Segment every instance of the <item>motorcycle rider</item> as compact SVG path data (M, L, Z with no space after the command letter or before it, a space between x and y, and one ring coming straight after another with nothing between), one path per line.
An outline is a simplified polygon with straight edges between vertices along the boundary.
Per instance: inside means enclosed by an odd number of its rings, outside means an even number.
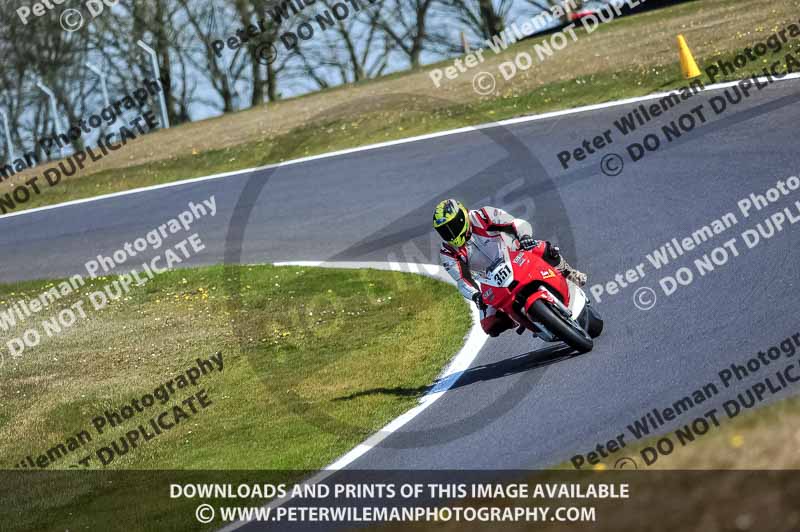
M483 300L479 285L472 277L471 263L491 255L489 248L496 246L496 238L502 238L509 246L515 237L519 242L520 248L533 251L558 270L568 279L580 286L584 286L588 278L585 274L571 267L561 255L558 247L549 242L532 239L532 225L524 220L515 218L503 209L487 206L477 210L467 210L462 203L454 199L440 201L434 210L433 221L434 228L444 241L440 253L440 263L456 282L462 295L476 304L480 310L482 329L493 338L517 325L506 313L486 304Z

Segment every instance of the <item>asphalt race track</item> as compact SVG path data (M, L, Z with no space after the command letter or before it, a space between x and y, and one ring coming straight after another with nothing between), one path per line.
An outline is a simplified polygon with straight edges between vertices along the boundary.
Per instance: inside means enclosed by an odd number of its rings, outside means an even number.
M559 241L570 261L589 274L589 285L611 281L616 274L645 263L645 278L596 305L607 323L591 354L574 356L512 332L490 341L454 387L428 409L351 465L362 469L479 469L534 468L556 464L623 433L626 426L654 408L664 408L715 378L731 362L740 362L800 331L797 309L800 231L787 223L783 231L751 250L742 245L739 233L800 198L800 190L744 219L736 202L752 193L763 194L779 180L800 173L797 133L800 120L800 82L788 80L759 91L719 116L709 112L709 98L723 91L704 92L651 122L643 131L660 134L663 146L633 164L624 146L645 136L639 130L623 138L612 123L639 103L389 146L267 170L33 212L0 220L0 242L7 251L0 267L0 281L63 276L81 271L86 261L158 226L185 208L214 194L219 212L193 225L207 247L191 264L214 264L231 257L248 263L296 260L358 260L436 262L430 219L431 206L443 196L456 196L475 206L484 201L530 217L540 237ZM739 223L656 272L644 256L673 238L680 240L731 211ZM615 141L601 152L564 170L556 155L610 129ZM670 144L662 141L661 126L703 103L709 120ZM740 254L701 278L692 261L736 236ZM695 281L666 297L657 280L685 265L695 272ZM639 310L632 301L636 288L653 287L659 299L651 310ZM613 152L621 154L626 167L618 176L601 173L601 155ZM691 413L698 415L753 383L740 381ZM688 414L660 428L662 432L694 418ZM236 231L243 233L240 255Z

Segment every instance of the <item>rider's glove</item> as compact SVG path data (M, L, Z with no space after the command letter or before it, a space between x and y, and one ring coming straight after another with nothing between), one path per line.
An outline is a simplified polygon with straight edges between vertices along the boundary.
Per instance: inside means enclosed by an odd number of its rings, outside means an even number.
M524 250L528 250L532 249L538 245L538 241L529 236L524 236L519 239L520 248Z
M483 299L482 294L479 292L475 292L475 293L472 297L473 302L475 303L480 310L484 310L488 307L487 306Z

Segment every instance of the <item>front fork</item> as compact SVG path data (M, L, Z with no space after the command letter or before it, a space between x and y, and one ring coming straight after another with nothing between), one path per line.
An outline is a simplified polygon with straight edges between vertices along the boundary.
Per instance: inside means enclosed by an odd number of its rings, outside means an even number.
M556 297L545 287L541 286L539 289L540 297L536 299L543 299L552 305L552 307L566 318L571 321L573 320L571 311ZM548 342L557 340L554 334L541 324L535 322L528 318L526 313L525 319L529 325L534 335ZM515 331L519 334L524 333L525 327L522 325ZM533 304L532 302L528 309Z
M565 317L572 320L572 314L570 310L565 306L561 300L556 297L545 287L541 286L538 291L542 294L541 299L544 299L553 305L554 308Z
M527 330L531 330L535 336L539 337L546 341L554 341L555 336L543 326L530 319L527 311L533 303L533 302L523 307L519 313L515 309L511 309L510 317L520 325L516 330L517 334L521 335ZM544 286L540 286L537 293L538 297L534 301L537 299L544 299L549 303L561 314L567 319L572 320L572 313L567 307Z

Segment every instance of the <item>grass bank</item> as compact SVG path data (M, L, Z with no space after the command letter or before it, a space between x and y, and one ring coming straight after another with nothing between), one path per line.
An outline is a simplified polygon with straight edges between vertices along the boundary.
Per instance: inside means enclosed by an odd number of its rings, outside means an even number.
M673 431L637 442L609 455L593 466L595 470L632 469L634 461L638 470L791 470L800 469L800 459L796 450L800 444L800 397L792 397L755 410L730 411L735 416L731 419L723 408L718 408L713 416L703 416L708 409L686 416L685 422L677 430L682 431L680 435ZM573 466L568 462L560 465L558 469L572 470ZM668 439L670 443L663 442L659 448L659 441L663 439ZM624 456L632 459L617 463ZM695 423L697 417L705 420Z
M428 75L430 69L446 66L447 62L354 85L350 85L149 134L95 163L16 207L14 211L71 200L283 161L315 154L481 123L653 93L685 85L680 73L675 35L684 33L702 69L762 40L797 19L796 3L790 0L751 3L743 0L702 0L623 18L603 25L589 35L579 29L579 39L540 64L504 82L496 67L546 37L519 42L497 56L487 49L483 70L494 72L498 82L495 94L481 97L472 90L472 71L436 89ZM799 50L796 38L783 51L767 54L759 64L752 63L722 79L740 79L782 58L788 50ZM20 173L0 185L2 195L53 163Z
M277 470L291 472L322 468L413 405L461 345L471 323L470 313L459 294L443 283L426 277L390 272L260 266L216 267L166 272L98 311L91 308L89 296L112 279L100 277L31 318L24 327L33 326L84 299L87 317L18 358L5 357L0 390L0 453L3 468L10 469L31 457L51 454L47 471L67 469L89 455L91 470ZM114 514L113 521L125 524L137 522L152 529L177 530L197 526L190 513L177 512L193 501L169 501L166 484L154 488L154 504L134 505L118 497L113 483L103 477L105 488L98 491L96 482L82 482L44 497L22 498L55 482L51 477L41 486L22 475L20 492L6 485L0 518L20 529L36 530L93 528L101 515ZM126 434L141 425L155 433L148 421L165 411L161 433L120 453L104 467L96 451L102 447L123 448ZM0 307L34 298L53 285L52 281L0 285ZM224 363L181 388L179 376L218 353ZM106 412L121 412L126 404L138 410L113 428ZM71 439L81 442L77 448L53 455L52 448ZM175 382L166 403L157 389L169 381ZM184 401L204 389L206 400L196 399L193 408ZM93 422L98 416L109 419L101 434ZM2 334L1 344L22 333L22 329ZM83 430L92 437L88 444L75 436ZM188 417L176 416L173 407L178 405ZM75 470L60 480L74 483Z

